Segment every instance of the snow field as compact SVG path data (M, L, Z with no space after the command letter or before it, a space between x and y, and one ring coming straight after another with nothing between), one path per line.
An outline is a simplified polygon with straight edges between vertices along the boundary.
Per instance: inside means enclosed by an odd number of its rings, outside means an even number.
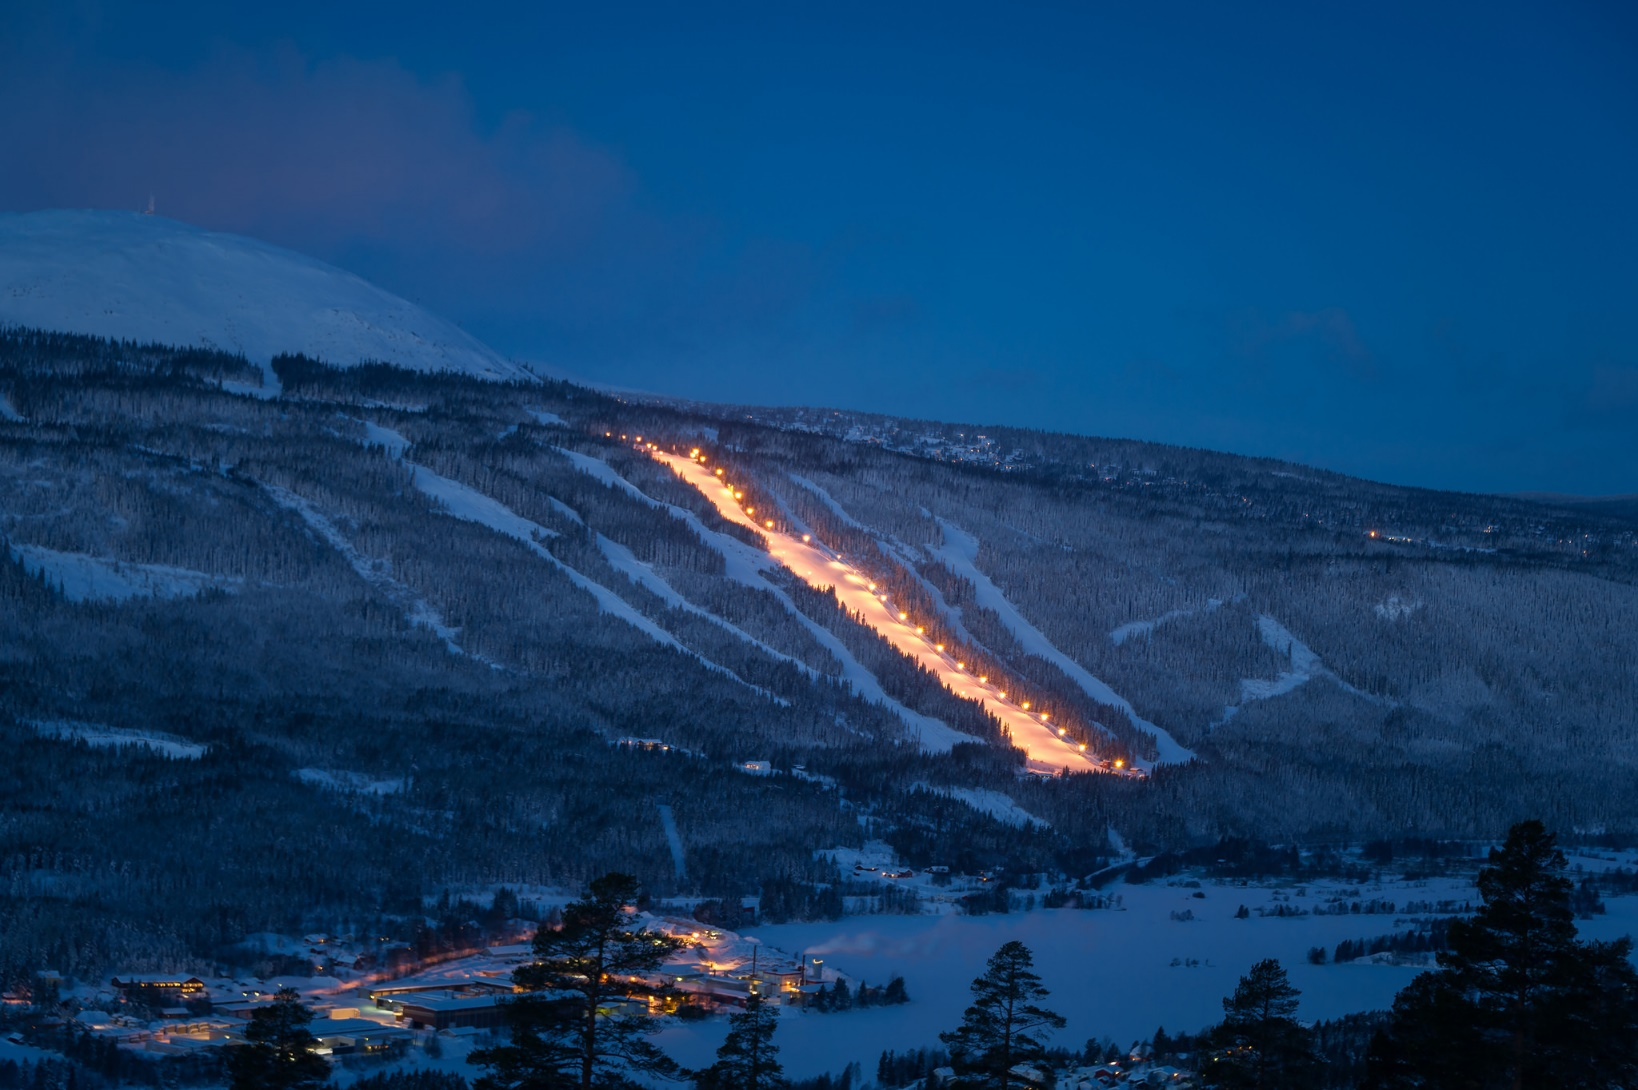
M137 598L171 599L195 596L207 589L238 590L244 585L241 579L171 566L133 563L78 553L62 552L35 545L12 545L11 552L29 574L42 577L58 588L67 600L76 603L102 601L122 602Z
M202 757L208 748L204 745L163 733L112 727L96 724L65 720L30 720L25 722L43 737L82 742L90 746L100 748L138 746L149 749L171 759L196 760Z
M451 323L336 267L250 238L208 231L165 218L118 211L57 210L0 216L0 322L120 339L216 349L241 355L265 369L263 388L233 384L234 391L260 396L278 392L268 363L280 352L302 353L340 367L378 360L416 371L453 371L493 380L532 379L530 371L506 360Z
M1017 938L1032 949L1036 969L1052 993L1045 1005L1067 1016L1068 1024L1051 1042L1075 1048L1091 1037L1111 1037L1123 1047L1158 1029L1198 1030L1221 1019L1221 1000L1256 960L1276 956L1302 993L1299 1018L1321 1019L1391 1006L1392 999L1423 967L1359 962L1314 966L1305 960L1309 948L1404 930L1408 923L1387 914L1233 919L1238 905L1272 907L1276 893L1298 904L1315 904L1323 887L1311 886L1306 900L1273 886L1240 887L1205 882L1199 900L1192 890L1168 885L1112 886L1103 892L1123 898L1122 910L1059 909L986 916L878 916L758 928L754 933L768 945L824 957L826 967L879 986L895 975L904 976L911 1004L828 1015L784 1011L777 1040L789 1077L808 1078L858 1062L869 1080L880 1052L938 1045L937 1032L955 1027L970 998L968 987L1000 944ZM725 1018L671 1024L657 1040L684 1064L708 1064L726 1031ZM1452 899L1478 901L1471 883L1453 879L1361 892L1395 901ZM1581 924L1585 937L1612 938L1638 929L1638 896L1609 900L1609 914ZM1175 922L1170 913L1192 910L1195 920Z

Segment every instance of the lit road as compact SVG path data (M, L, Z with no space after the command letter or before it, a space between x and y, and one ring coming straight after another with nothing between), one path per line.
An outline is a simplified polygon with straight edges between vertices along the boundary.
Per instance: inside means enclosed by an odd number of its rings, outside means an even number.
M1025 752L1033 771L1113 771L1066 739L1038 716L1011 701L995 683L974 676L967 668L918 631L916 616L901 619L899 611L884 600L868 577L816 541L770 528L742 506L742 500L715 470L687 456L674 455L647 445L636 448L661 462L704 495L726 520L758 532L766 539L771 556L808 585L820 590L833 589L840 602L888 640L896 649L934 674L948 690L963 698L979 701L1010 733L1013 744Z

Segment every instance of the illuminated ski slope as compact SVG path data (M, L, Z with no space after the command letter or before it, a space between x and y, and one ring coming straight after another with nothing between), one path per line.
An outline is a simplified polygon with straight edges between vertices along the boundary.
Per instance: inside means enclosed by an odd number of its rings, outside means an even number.
M1033 770L1112 771L1078 745L1067 741L1038 716L1011 702L994 683L974 676L964 665L940 650L919 631L913 617L905 619L878 596L874 584L836 554L814 541L766 527L741 508L732 488L707 467L694 460L644 446L637 448L665 465L708 498L725 519L758 532L767 540L770 556L816 590L833 589L840 603L862 618L901 652L935 675L943 685L958 696L977 701L1009 731L1013 744L1025 752Z

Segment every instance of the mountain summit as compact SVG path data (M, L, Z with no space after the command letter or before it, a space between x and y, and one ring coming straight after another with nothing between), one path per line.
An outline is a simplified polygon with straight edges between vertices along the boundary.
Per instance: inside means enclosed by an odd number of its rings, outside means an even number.
M243 236L209 231L161 217L120 211L56 210L0 217L0 323L148 342L211 348L237 353L264 367L278 353L302 353L342 367L378 360L416 371L456 372L494 380L528 378L530 374L450 323L347 272L311 258Z

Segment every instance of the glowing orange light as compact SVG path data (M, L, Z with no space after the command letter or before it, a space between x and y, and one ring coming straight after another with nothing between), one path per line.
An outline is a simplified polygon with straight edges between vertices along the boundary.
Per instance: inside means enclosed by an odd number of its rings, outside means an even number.
M916 630L918 634L925 634L925 627L918 626Z
M811 543L811 536L806 534L802 535L802 541L805 543Z
M1117 759L1114 763L1115 768L1119 769L1123 768L1125 764L1124 760Z
M770 529L774 527L774 523L772 520L768 520L765 522L765 526Z
M901 621L907 620L907 612L901 612L897 615Z
M1021 704L1021 706L1024 710L1028 710L1031 706L1029 702L1026 701Z
M936 644L935 649L940 652L944 651L944 644Z

